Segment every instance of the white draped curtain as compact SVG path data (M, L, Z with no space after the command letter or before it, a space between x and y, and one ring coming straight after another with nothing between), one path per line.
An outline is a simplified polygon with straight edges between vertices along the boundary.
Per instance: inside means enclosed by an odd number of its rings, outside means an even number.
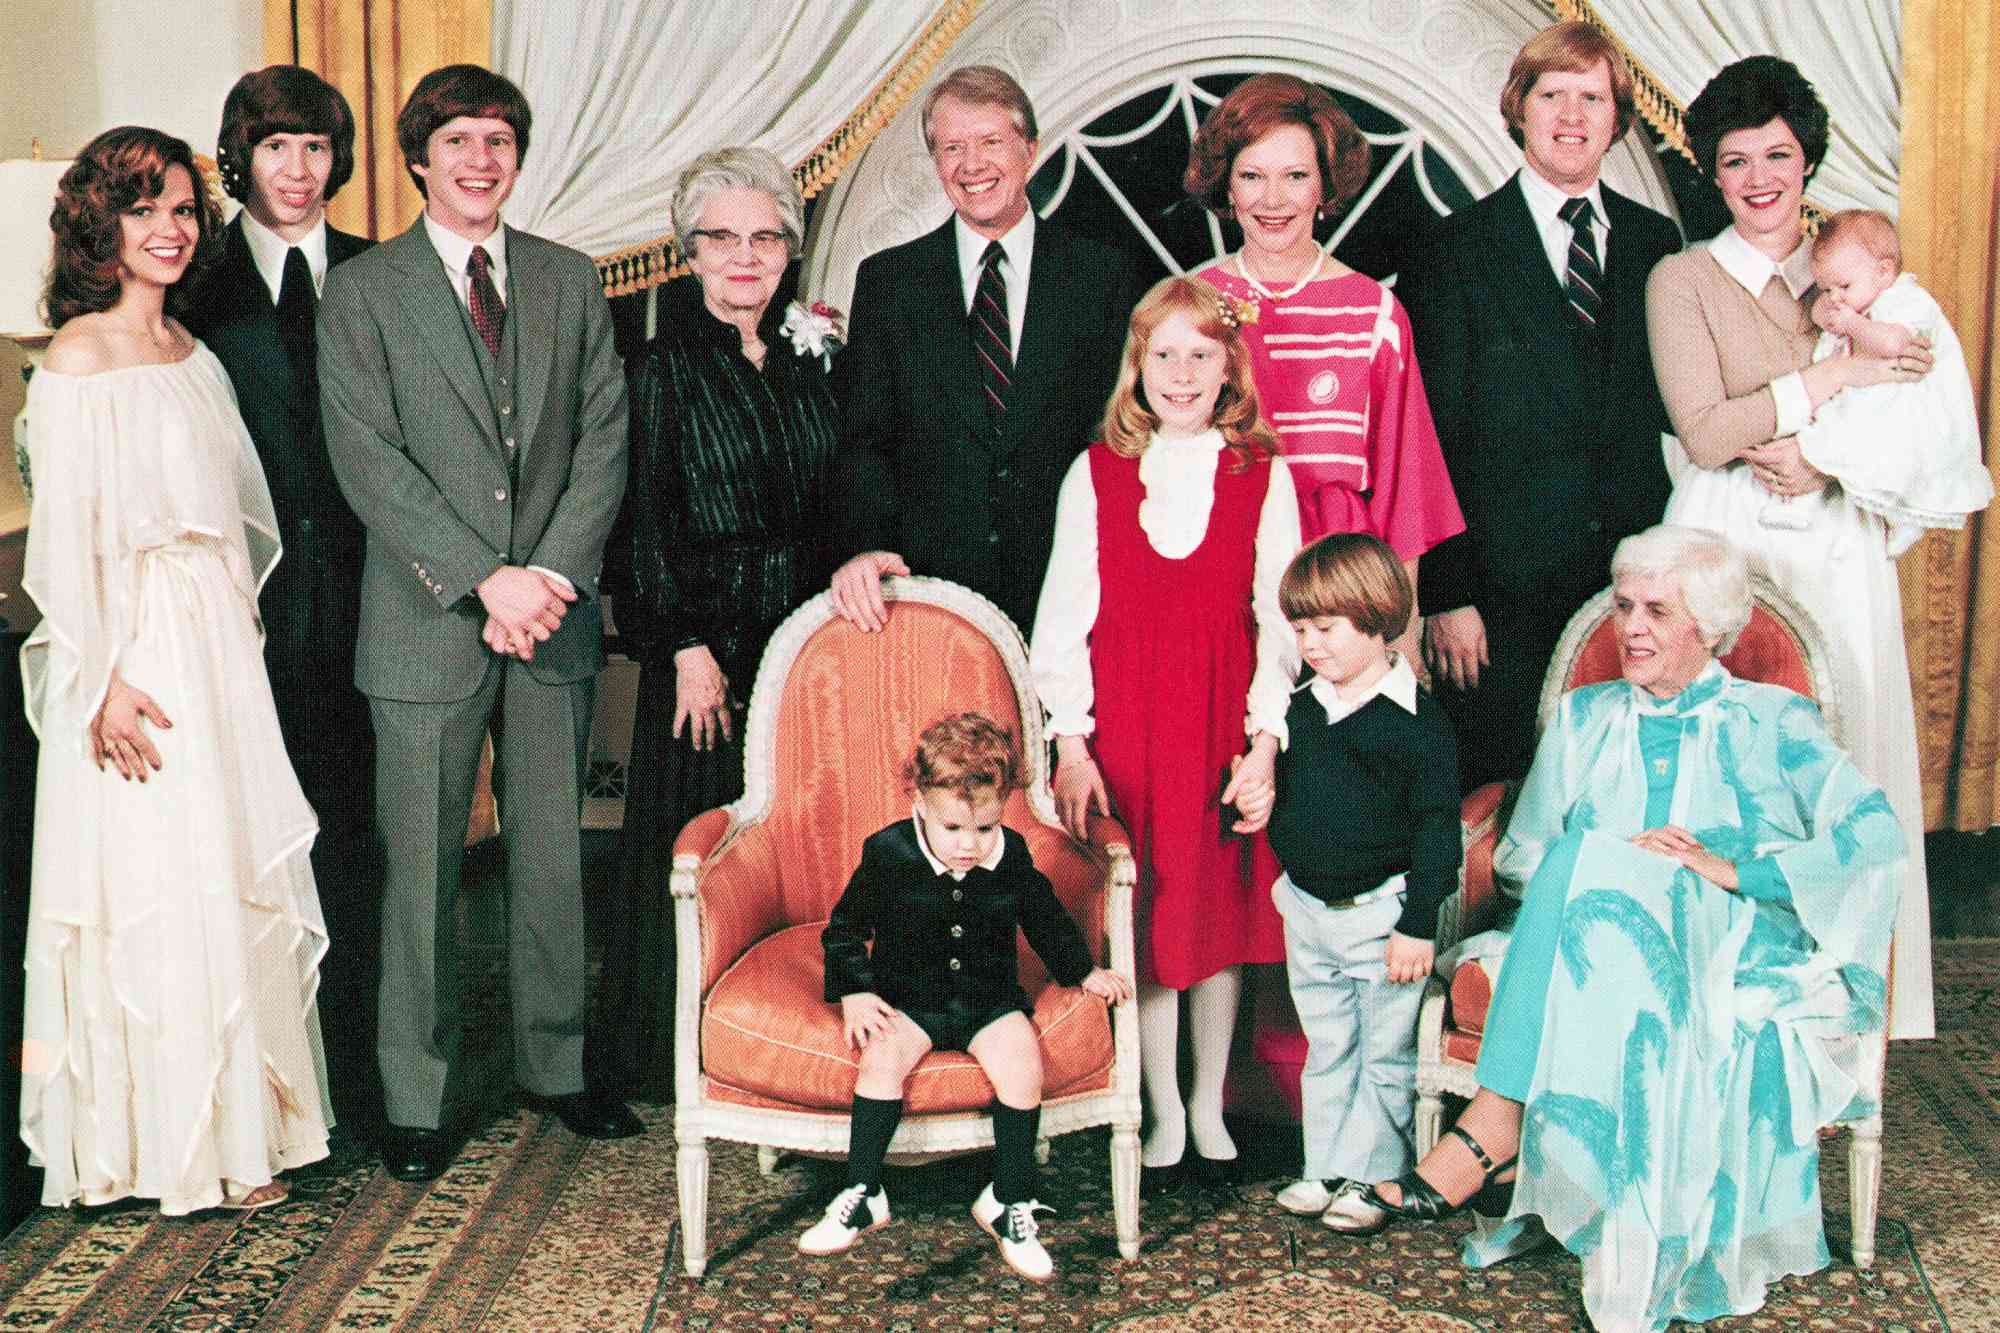
M657 239L670 230L669 201L678 170L700 153L725 145L760 144L792 166L802 162L887 77L940 8L940 0L746 0L733 4L647 0L493 0L494 66L520 85L535 113L531 146L507 214L511 224L598 256Z
M1808 0L1593 0L1588 7L1684 107L1722 66L1752 54L1776 54L1794 62L1811 81L1830 111L1832 131L1828 153L1807 194L1826 209L1873 208L1897 216L1901 149L1901 0L1846 0L1836 5Z

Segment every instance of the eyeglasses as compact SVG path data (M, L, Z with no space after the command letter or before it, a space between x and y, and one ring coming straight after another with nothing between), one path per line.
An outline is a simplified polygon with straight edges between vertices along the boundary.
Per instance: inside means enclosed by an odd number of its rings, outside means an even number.
M731 229L694 229L689 235L699 238L728 252L734 252L747 241L754 254L766 258L789 251L789 239L786 232L774 230L759 230L745 235Z

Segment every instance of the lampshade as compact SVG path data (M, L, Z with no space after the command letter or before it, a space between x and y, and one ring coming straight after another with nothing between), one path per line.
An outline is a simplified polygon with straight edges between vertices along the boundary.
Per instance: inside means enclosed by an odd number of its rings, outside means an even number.
M49 218L60 178L70 162L20 159L0 161L0 337L43 340L51 335L39 308L53 252Z

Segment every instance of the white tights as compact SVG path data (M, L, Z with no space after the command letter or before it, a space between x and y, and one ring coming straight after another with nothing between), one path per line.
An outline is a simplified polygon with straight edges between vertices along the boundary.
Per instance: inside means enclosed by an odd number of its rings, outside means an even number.
M1223 1122L1223 1092L1241 992L1241 968L1229 967L1187 988L1192 1062L1190 1091L1184 1104L1181 1094L1178 1065L1180 991L1153 982L1140 982L1138 996L1143 1090L1153 1121L1142 1148L1142 1164L1151 1167L1171 1166L1182 1159L1191 1128L1197 1153L1211 1160L1232 1160L1238 1151Z

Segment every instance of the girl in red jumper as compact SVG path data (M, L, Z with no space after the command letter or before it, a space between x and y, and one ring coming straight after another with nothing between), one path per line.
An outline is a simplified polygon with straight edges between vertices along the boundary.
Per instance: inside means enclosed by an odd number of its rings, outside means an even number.
M1101 440L1076 460L1061 488L1051 560L1037 613L1030 665L1057 744L1056 801L1066 827L1082 838L1090 810L1115 811L1131 834L1140 874L1138 957L1142 1071L1151 1124L1141 1153L1150 1188L1173 1181L1191 1130L1197 1157L1231 1163L1238 1154L1222 1120L1222 1092L1245 962L1282 962L1284 933L1268 894L1279 870L1261 835L1241 836L1268 812L1298 651L1277 601L1277 584L1301 537L1296 495L1273 434L1261 419L1248 356L1229 305L1206 282L1177 276L1156 284L1135 310ZM1181 991L1188 992L1192 1061L1190 1096L1182 1102L1177 1058Z

